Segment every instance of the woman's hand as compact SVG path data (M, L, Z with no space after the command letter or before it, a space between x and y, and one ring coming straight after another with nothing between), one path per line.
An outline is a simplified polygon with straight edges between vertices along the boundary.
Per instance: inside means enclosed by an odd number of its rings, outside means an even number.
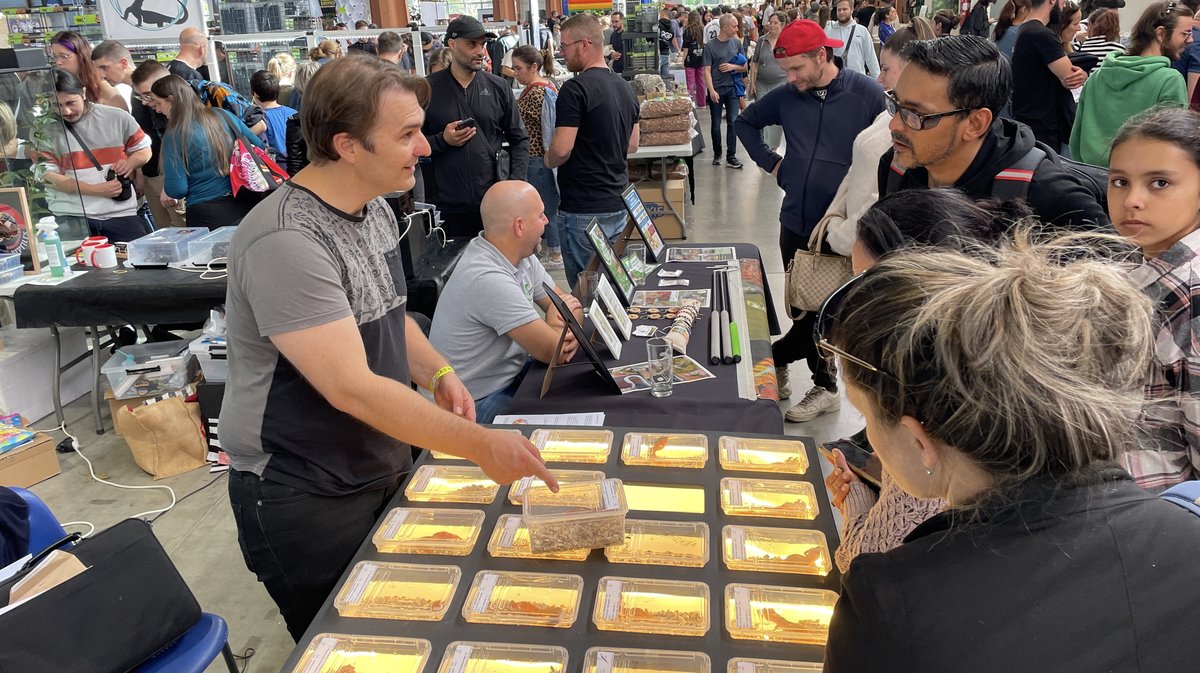
M830 462L834 467L832 473L826 478L825 483L831 496L831 501L833 505L841 509L844 502L850 491L850 484L855 483L862 483L860 479L850 470L843 454L840 450L834 449L832 453L833 458Z
M171 197L164 191L160 193L160 203L166 208L171 208L175 206L178 202L177 200Z

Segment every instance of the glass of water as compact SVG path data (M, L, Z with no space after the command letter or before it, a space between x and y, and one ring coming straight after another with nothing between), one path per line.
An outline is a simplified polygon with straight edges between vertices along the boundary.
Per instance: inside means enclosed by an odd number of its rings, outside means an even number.
M646 247L644 243L628 243L625 248L625 258L627 265L634 276L635 284L641 286L645 284L646 278Z
M648 374L651 386L651 394L656 397L666 397L671 395L673 391L673 353L671 345L665 337L654 337L647 340Z
M577 278L577 282L575 288L575 294L582 306L586 318L593 300L597 297L596 292L596 288L599 281L600 272L596 271L589 271L585 270L580 272Z

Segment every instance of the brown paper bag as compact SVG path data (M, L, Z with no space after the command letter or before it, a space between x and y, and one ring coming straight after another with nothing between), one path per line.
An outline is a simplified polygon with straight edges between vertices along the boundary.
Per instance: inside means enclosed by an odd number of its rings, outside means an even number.
M176 397L152 404L132 408L120 407L115 422L127 443L138 466L156 479L169 477L204 466L207 449L200 418L199 405L195 403L186 403L180 398Z

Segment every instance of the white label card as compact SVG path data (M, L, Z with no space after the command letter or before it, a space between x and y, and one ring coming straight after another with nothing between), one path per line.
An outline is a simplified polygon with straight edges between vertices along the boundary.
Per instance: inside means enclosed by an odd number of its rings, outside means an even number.
M621 358L622 342L618 337L612 326L608 321L600 307L599 301L593 299L588 315L604 343L611 354L616 358Z
M397 508L393 513L392 519L384 533L384 539L394 539L402 525L406 522L411 510L401 508Z
M463 673L473 651L473 647L469 645L458 645L455 650L447 673Z
M607 480L602 481L602 506L605 511L613 510L617 509L619 502L617 494L615 481Z
M418 472L413 483L412 488L414 493L420 493L424 491L428 484L433 470L427 466L423 466Z
M611 673L614 666L615 653L605 650L597 651L596 658L596 662L595 673Z
M632 458L637 458L641 456L642 439L642 435L631 435L629 439L629 443L628 456Z
M521 523L521 518L517 516L511 516L505 521L504 528L499 544L501 548L508 548L512 546Z
M734 592L735 618L737 627L742 628L752 628L751 608L750 591L747 587L735 587Z
M622 581L611 579L606 582L605 593L605 598L603 608L603 615L605 619L611 621L616 619L619 613L622 587Z
M736 480L729 482L729 503L733 506L742 506L742 483Z
M731 441L725 447L726 458L728 462L735 463L739 461L739 450L736 443Z
M739 661L737 665L737 673L756 673L757 667L754 662L748 661Z
M330 637L323 637L317 643L313 651L312 656L300 673L317 673L322 669L332 653L337 643L336 638Z
M659 269L658 276L662 278L679 278L682 274L684 270L680 269L670 271L663 269Z
M746 559L746 532L744 528L736 526L730 529L731 551L731 559L740 561Z
M632 322L605 275L601 274L597 283L596 295L607 309L608 313L612 316L623 339L627 340L631 337Z
M356 577L348 592L345 599L348 604L354 605L360 602L367 587L374 577L378 569L377 565L371 563L367 563L362 566L360 573Z
M482 577L479 586L479 590L472 605L472 611L477 612L482 612L486 610L490 602L491 595L500 576L493 573L485 573Z
M514 487L515 491L514 496L520 499L532 484L533 478L532 476L527 476L518 481Z

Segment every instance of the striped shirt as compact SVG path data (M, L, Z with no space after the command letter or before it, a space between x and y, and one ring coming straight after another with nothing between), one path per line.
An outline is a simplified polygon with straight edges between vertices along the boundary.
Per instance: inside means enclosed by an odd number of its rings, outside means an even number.
M145 134L134 118L126 111L105 105L95 104L72 126L100 165L100 169L74 136L57 125L50 127L55 130L53 154L49 155L48 172L57 173L73 178L81 184L100 184L106 182L107 172L113 165L139 150L151 148L151 138ZM93 219L104 219L135 214L138 202L136 194L131 192L130 198L119 201L112 198L61 192L52 188L46 191L50 210L57 215L85 215Z
M1200 477L1200 333L1195 311L1200 307L1200 230L1185 237L1156 259L1147 259L1131 272L1131 278L1155 303L1158 315L1154 363L1145 390L1147 400L1140 423L1140 446L1126 453L1123 460L1126 468L1143 488L1158 489Z
M1116 52L1120 55L1124 55L1126 52L1125 47L1119 42L1107 40L1104 36L1099 36L1087 38L1080 46L1077 51L1096 56L1102 63L1109 53Z

